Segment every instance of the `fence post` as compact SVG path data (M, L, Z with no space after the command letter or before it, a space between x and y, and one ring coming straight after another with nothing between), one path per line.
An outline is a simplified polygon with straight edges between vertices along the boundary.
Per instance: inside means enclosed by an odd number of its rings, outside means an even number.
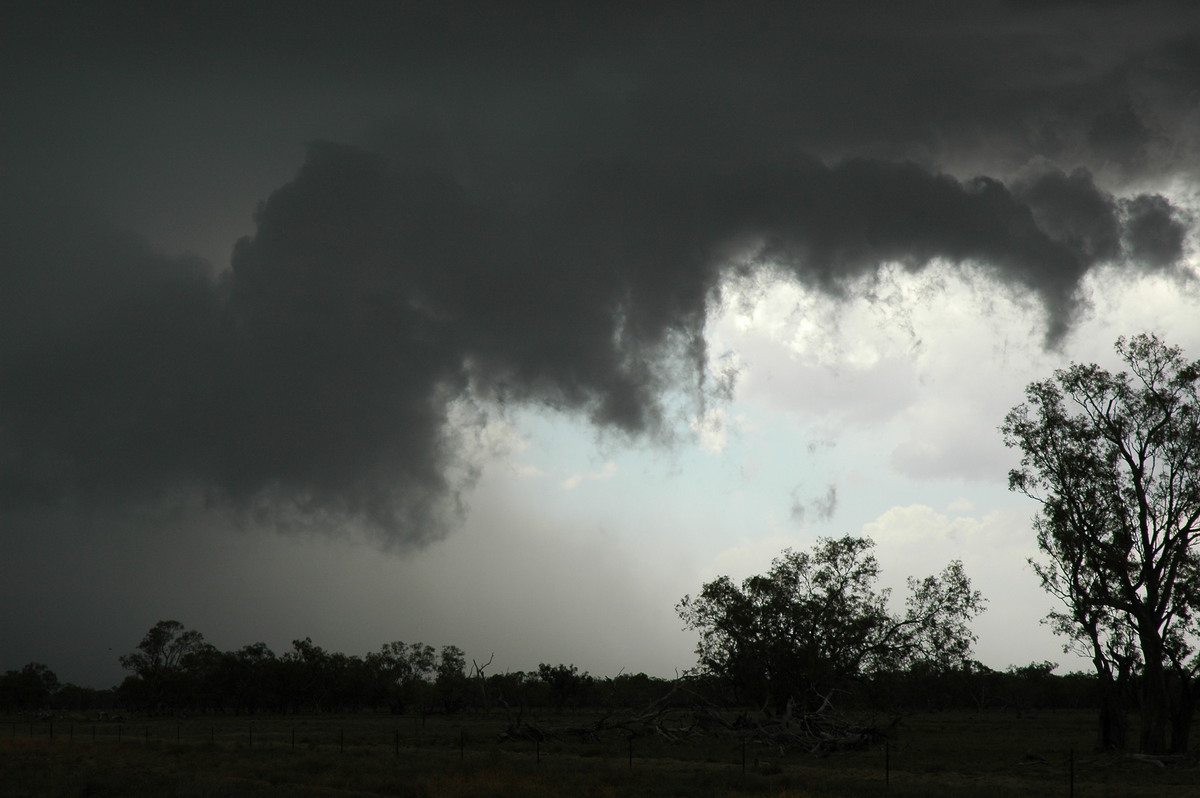
M628 740L628 753L629 769L632 770L633 762L633 736L631 733Z
M400 733L397 727L394 732L394 753L395 757L399 757L399 745Z
M1074 756L1073 747L1069 751L1069 794L1070 798L1074 798L1075 792L1075 779Z
M460 761L463 761L465 758L465 729L460 729Z
M885 785L890 785L890 743L885 740Z

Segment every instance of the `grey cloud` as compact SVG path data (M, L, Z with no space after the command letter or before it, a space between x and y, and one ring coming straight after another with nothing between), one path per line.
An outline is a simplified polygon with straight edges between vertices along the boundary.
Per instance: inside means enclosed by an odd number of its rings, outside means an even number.
M214 353L212 332L220 312L219 287L196 260L163 258L130 234L118 232L94 216L71 206L34 197L7 197L0 215L5 267L0 270L0 487L0 507L33 503L87 505L106 495L121 501L150 495L204 472L210 444L206 434L214 425L211 383Z
M1156 137L1189 137L1173 126L1177 109L1189 108L1196 75L1197 9L1188 2L1150 2L1065 13L1060 9L1002 3L886 2L585 4L450 2L429 5L261 0L230 6L184 3L147 7L141 3L81 4L16 3L0 53L16 75L37 76L61 90L75 87L80 71L146 90L138 75L164 75L182 85L263 82L267 91L305 84L304 98L321 98L325 86L371 87L382 118L426 102L450 119L490 105L514 87L528 99L546 85L566 86L568 91L540 99L577 105L591 91L607 98L590 119L604 126L613 113L639 120L628 132L679 152L737 157L750 130L756 149L783 153L797 147L831 158L849 154L936 161L960 149L984 147L1014 168L1037 156L1063 159L1072 166L1091 155L1129 165L1149 160L1147 148ZM23 91L39 114L63 119L63 108L46 108L36 93Z
M1178 262L1183 255L1184 241L1188 227L1185 214L1173 207L1167 199L1158 195L1140 195L1121 202L1121 209L1125 215L1125 243L1130 256L1135 263L1154 269L1168 268Z
M1130 169L1143 165L1152 137L1150 131L1133 109L1127 107L1119 110L1100 113L1095 118L1088 131L1088 143L1095 152L1106 160L1113 160L1123 168Z
M825 449L833 449L836 445L836 441L831 438L824 438L822 439L816 439L809 441L806 445L806 451L811 455L815 454L819 451Z
M1077 169L1068 175L1058 170L1049 170L1016 186L1016 194L1030 207L1039 228L1072 250L1082 262L1088 263L1113 259L1120 251L1120 226L1113 198L1097 188L1090 173L1083 169Z
M803 524L811 511L820 522L829 522L835 516L838 504L838 489L836 483L831 483L826 487L825 492L805 502L801 497L802 485L796 485L790 492L791 503L790 510L790 515L793 521L798 524Z
M59 503L103 495L137 501L188 488L210 503L266 517L355 521L400 545L428 540L454 523L471 473L444 436L451 406L458 398L531 404L582 415L599 427L638 437L670 431L663 393L682 386L705 401L705 316L725 270L770 265L840 296L889 260L917 270L936 258L984 264L999 280L1039 295L1049 313L1048 341L1069 330L1080 280L1093 263L1113 255L1119 235L1112 198L1098 191L1085 173L1046 175L1012 190L989 177L963 183L910 164L859 159L828 166L814 159L734 168L697 159L583 160L537 203L517 211L485 190L471 191L443 172L397 167L381 155L320 142L292 182L275 192L258 210L256 235L237 244L229 276L216 282L194 261L167 259L94 220L55 219L46 210L14 213L13 305L2 368L6 501ZM1129 203L1131 247L1161 259L1172 255L1158 230L1171 207L1157 197ZM813 509L824 518L837 504L833 494ZM60 227L76 231L64 242L53 235Z
M809 508L802 495L804 486L802 482L794 486L789 493L790 503L790 516L793 522L799 525L803 525L808 515Z
M838 491L836 483L831 483L827 487L825 494L813 500L812 504L815 512L820 519L824 521L832 520L833 516L835 515L838 503Z
M1040 229L1072 251L1081 263L1090 265L1123 259L1132 262L1135 267L1151 269L1168 269L1180 261L1189 222L1188 214L1160 195L1140 194L1125 198L1117 198L1099 188L1088 170L1078 167L1069 175L1057 169L1049 169L1017 183L1014 189L1019 198L1028 205Z

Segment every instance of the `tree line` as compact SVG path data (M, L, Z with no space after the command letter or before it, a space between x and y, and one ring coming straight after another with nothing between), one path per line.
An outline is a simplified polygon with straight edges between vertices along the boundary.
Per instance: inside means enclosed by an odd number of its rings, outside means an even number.
M461 648L448 644L438 649L423 643L390 642L362 657L324 649L309 638L293 641L291 649L278 655L262 642L223 652L205 641L202 634L175 621L160 621L146 635L133 653L121 657L121 664L132 673L116 688L120 703L143 712L292 713L383 711L394 713L454 713L470 708L535 704L560 710L583 703L596 686L596 679L572 665L540 665L536 672L486 674L490 662L468 661ZM628 696L646 677L623 676L613 681L610 689Z
M224 652L205 642L201 634L174 621L161 621L147 633L135 651L120 658L132 672L114 688L98 689L62 683L45 664L34 663L0 674L0 714L115 711L148 714L258 714L386 712L400 714L436 714L487 711L518 713L527 711L556 712L598 708L638 709L666 700L678 705L699 704L737 710L756 709L741 685L698 669L669 679L638 673L599 678L568 664L540 664L536 670L487 674L487 665L469 661L458 646L444 646L440 652L426 644L389 643L363 657L325 650L305 637L279 656L261 642ZM921 667L877 673L852 681L838 696L838 708L887 711L1080 709L1098 707L1099 689L1094 673L1055 674L1056 663L1042 662L996 670L969 659L956 668Z

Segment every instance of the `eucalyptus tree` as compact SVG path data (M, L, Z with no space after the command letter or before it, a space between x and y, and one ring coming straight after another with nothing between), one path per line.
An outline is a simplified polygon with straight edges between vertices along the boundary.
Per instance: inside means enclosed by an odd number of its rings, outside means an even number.
M752 700L781 714L798 708L809 713L825 709L833 690L862 675L903 668L921 662L937 667L957 667L967 660L975 639L967 624L983 610L984 600L972 587L960 561L951 562L940 575L908 580L910 594L902 614L889 609L890 590L875 590L880 570L869 538L845 537L838 539L820 539L810 552L785 550L765 575L751 576L738 585L726 575L704 585L699 595L683 597L676 610L688 628L701 632L697 650L700 671L719 677L731 684L742 700Z
M122 667L133 672L134 676L127 677L122 687L126 697L144 709L152 711L179 708L195 690L200 661L208 659L215 649L207 643L200 631L187 629L182 623L171 619L158 622L145 634L134 652L118 657Z
M406 644L400 640L382 645L380 651L367 654L365 660L374 677L376 684L376 704L380 700L387 704L393 713L401 713L409 706L424 706L428 704L428 694L435 676L437 659L435 649L430 645L419 643Z
M1067 647L1086 652L1096 667L1104 695L1099 743L1106 747L1121 745L1124 735L1122 693L1136 683L1142 718L1140 747L1143 752L1185 751L1196 695L1199 593L1197 543L1200 525L1200 361L1188 361L1178 347L1169 346L1152 334L1118 339L1115 348L1129 370L1114 374L1094 364L1076 364L1026 388L1026 401L1009 412L1001 428L1006 444L1022 451L1021 467L1010 472L1010 489L1038 500L1042 509L1033 522L1043 559L1032 563L1045 589L1063 603L1047 620L1068 639Z
M53 697L62 687L56 674L47 666L41 663L30 662L19 670L9 670L0 676L0 711L9 712L16 710L37 710L49 707Z

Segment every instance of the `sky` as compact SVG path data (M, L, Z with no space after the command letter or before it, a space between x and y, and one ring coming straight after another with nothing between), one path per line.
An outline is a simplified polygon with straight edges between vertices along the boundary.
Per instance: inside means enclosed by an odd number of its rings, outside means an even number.
M683 629L674 605L717 576L762 573L783 550L846 534L871 536L887 588L961 560L989 607L976 622L976 658L995 669L1047 660L1086 670L1039 621L1055 606L1032 574L1034 502L1006 490L1016 458L997 429L1028 385L1075 361L1116 367L1115 339L1148 331L1200 358L1200 13L1190 2L421 3L253 1L240 3L17 2L0 41L0 633L0 670L43 661L64 680L105 688L123 677L118 661L157 620L177 619L223 650L263 641L281 654L298 638L358 656L395 640L457 645L496 673L570 662L598 676L637 671L668 677L695 665L696 634Z

